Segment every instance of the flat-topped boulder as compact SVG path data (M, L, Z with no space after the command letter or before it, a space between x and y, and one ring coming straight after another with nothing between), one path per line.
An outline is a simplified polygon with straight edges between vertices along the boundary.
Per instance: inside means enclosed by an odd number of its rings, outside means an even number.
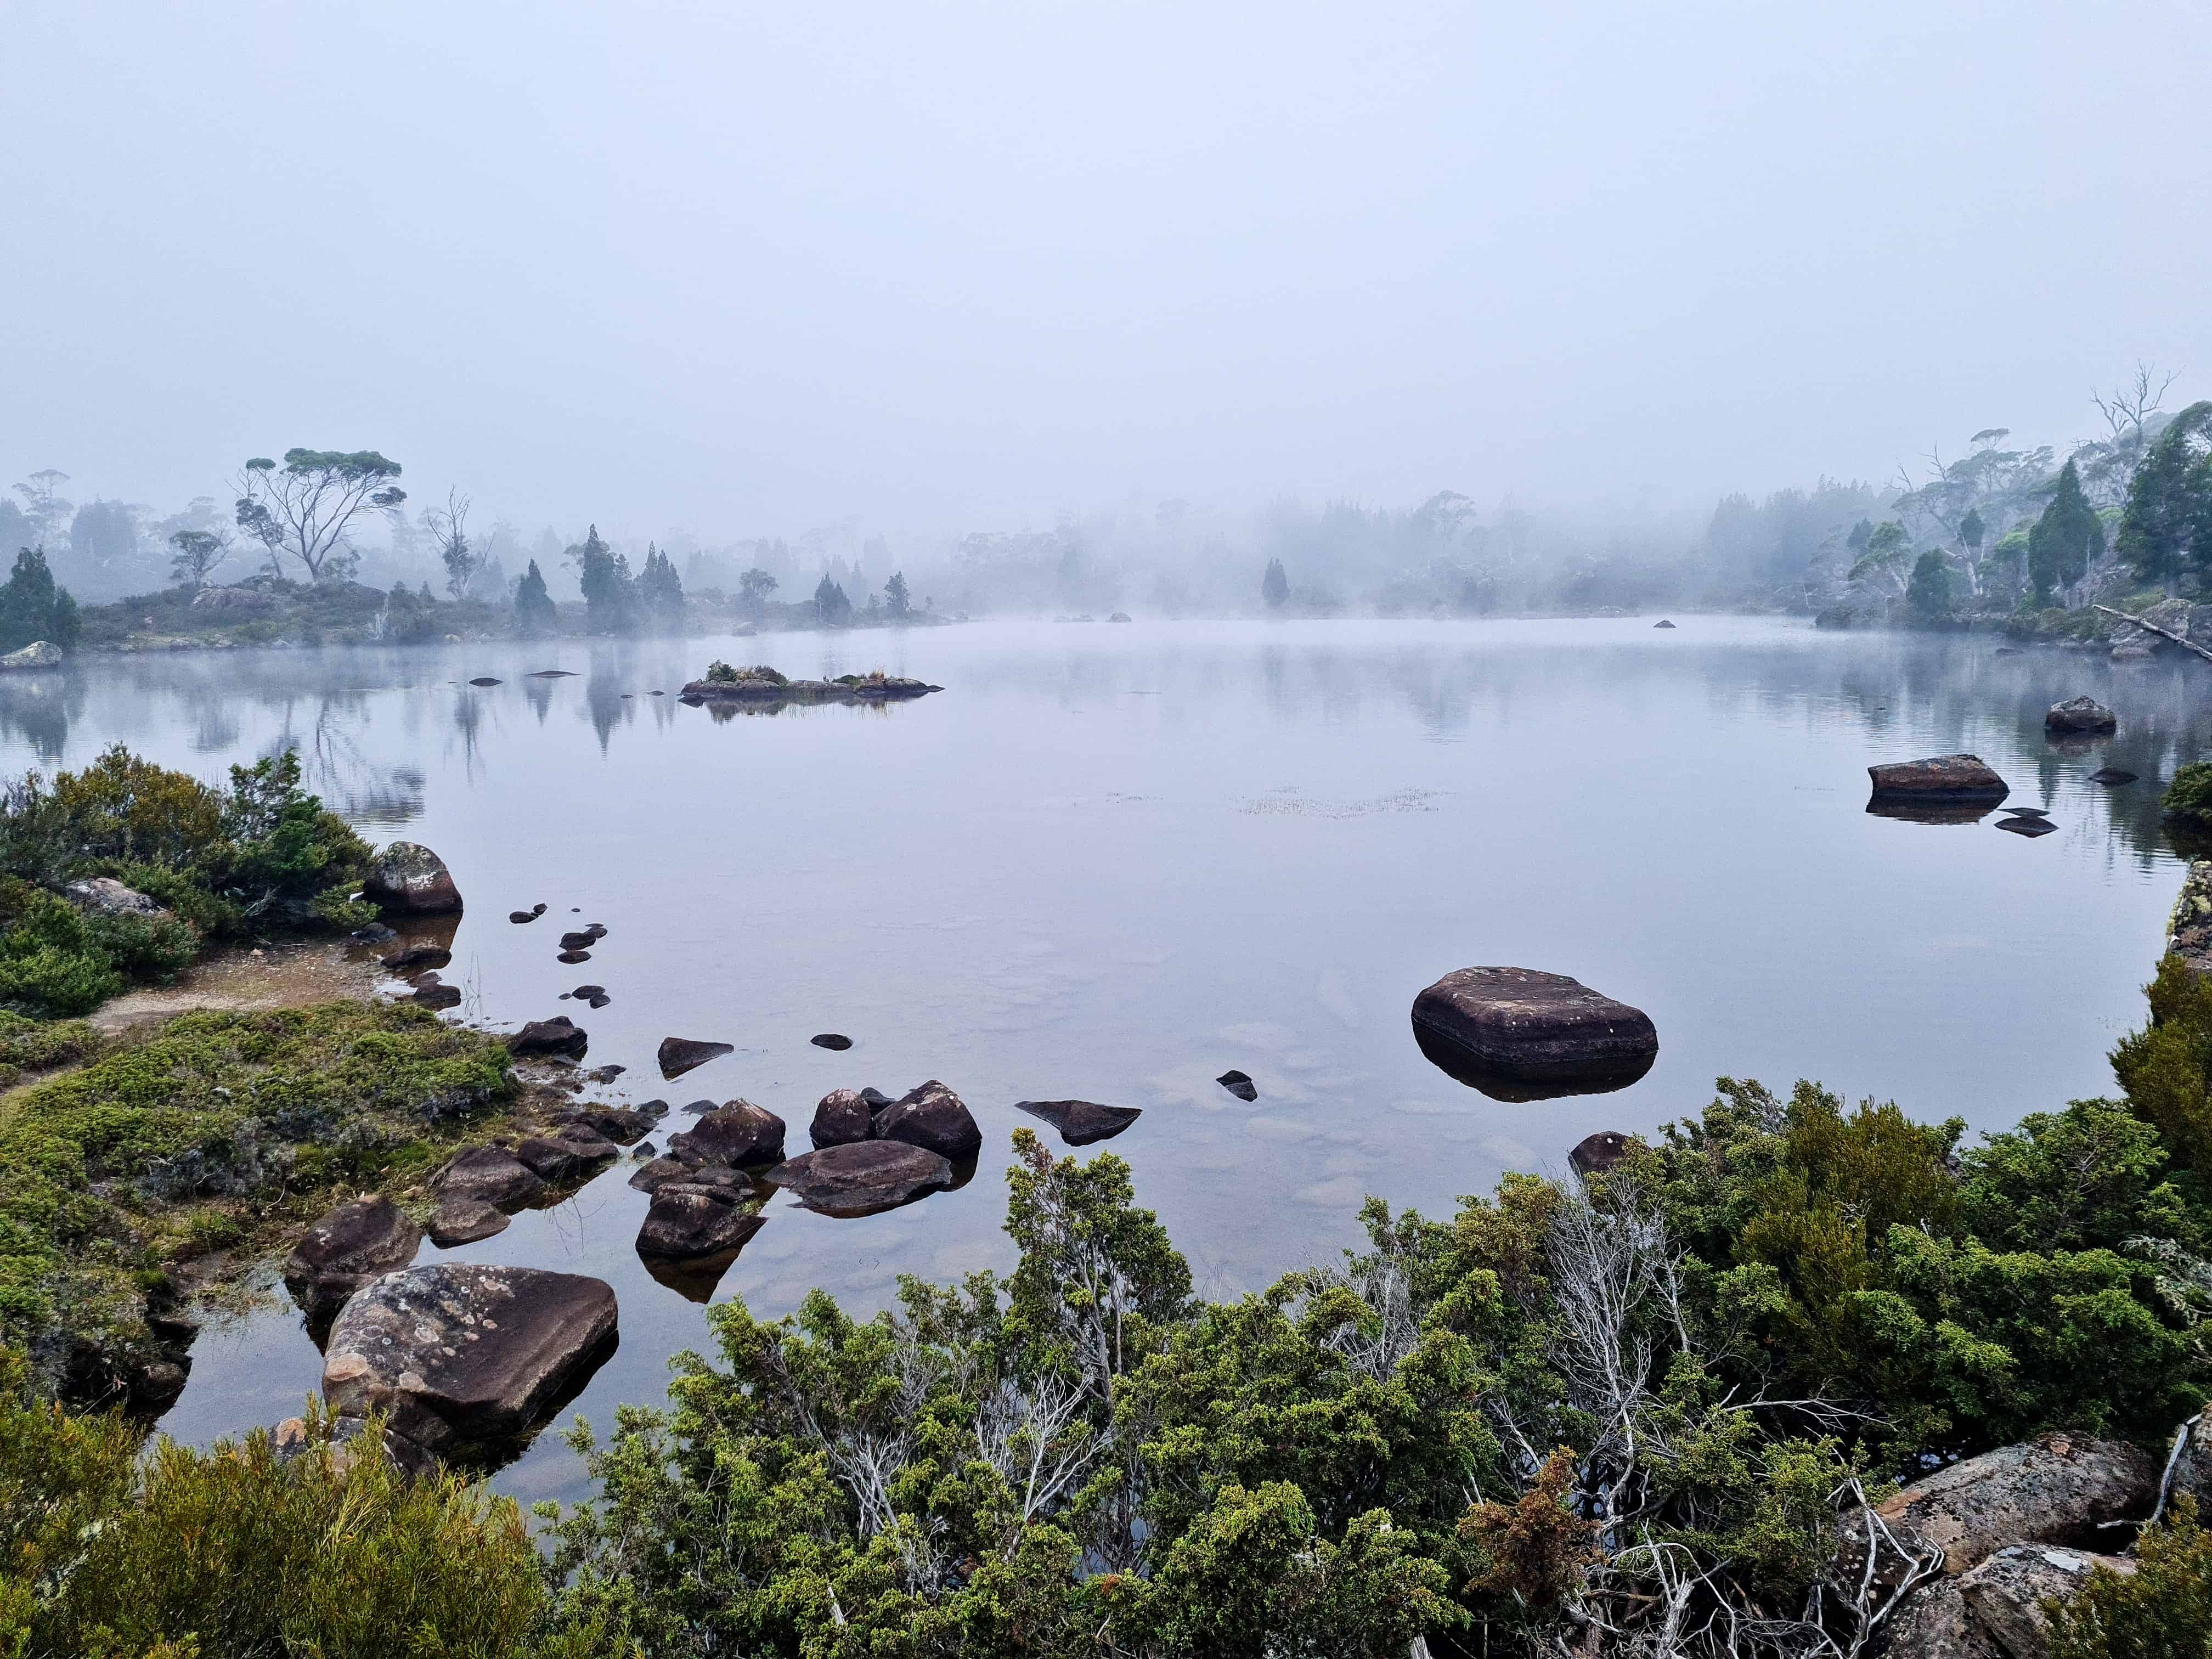
M614 1291L600 1279L538 1269L442 1262L386 1274L367 1285L349 1302L330 1331L323 1376L325 1401L341 1417L361 1418L381 1410L393 1431L441 1456L514 1439L529 1431L610 1348L617 1333L617 1312Z
M588 1034L566 1016L557 1016L547 1020L529 1022L506 1040L509 1053L518 1057L556 1055L579 1059L587 1051Z
M1962 753L1868 768L1875 797L1923 802L1961 803L2001 799L2010 792L2003 779L1975 755Z
M362 887L363 898L386 910L413 914L451 914L463 909L463 901L444 861L428 848L409 842L393 842L378 854Z
M544 1190L544 1180L504 1147L488 1146L471 1148L456 1156L433 1178L432 1188L443 1197L473 1200L507 1211L518 1210L533 1201Z
M1066 1145L1076 1147L1109 1139L1123 1132L1141 1115L1141 1109L1110 1106L1081 1100L1015 1102L1015 1109L1046 1121L1057 1130Z
M2046 713L2045 723L2047 731L2056 732L2110 732L2117 730L2117 716L2112 710L2085 695L2053 704Z
M668 1155L688 1164L714 1163L733 1166L781 1162L787 1127L780 1115L738 1098L699 1116L691 1129L670 1135L667 1144Z
M508 1216L495 1206L474 1199L450 1195L441 1201L428 1223L428 1231L432 1243L441 1249L447 1249L494 1236L509 1225Z
M830 1215L857 1216L898 1206L951 1186L954 1179L953 1165L943 1156L900 1141L872 1140L830 1147L800 1155L767 1172L763 1178L769 1184L791 1191L807 1206Z
M635 1245L641 1256L684 1260L734 1255L763 1224L758 1205L749 1194L726 1184L673 1182L656 1188Z
M964 1103L943 1083L932 1079L873 1117L874 1137L915 1146L951 1159L969 1158L980 1152L982 1139L979 1126Z
M1455 1073L1479 1073L1540 1087L1619 1086L1648 1072L1658 1051L1656 1027L1644 1012L1587 988L1571 976L1510 966L1467 968L1446 975L1420 993L1413 1003L1412 1023L1429 1057Z
M287 1260L283 1274L289 1291L312 1317L334 1311L367 1283L411 1261L422 1241L421 1230L389 1199L378 1194L340 1205L310 1228Z

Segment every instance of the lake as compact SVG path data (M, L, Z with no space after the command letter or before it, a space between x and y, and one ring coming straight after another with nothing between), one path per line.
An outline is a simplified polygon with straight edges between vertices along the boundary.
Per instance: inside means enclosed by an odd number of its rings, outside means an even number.
M418 839L445 856L468 902L445 978L467 991L462 1015L499 1027L568 1012L590 1031L589 1062L629 1068L606 1099L746 1097L785 1116L795 1152L825 1091L945 1080L975 1112L987 1146L974 1180L904 1210L836 1220L781 1199L713 1293L781 1314L819 1285L859 1311L883 1305L902 1273L942 1278L1012 1262L1003 1224L1006 1152L1018 1099L1074 1097L1144 1109L1112 1144L1213 1297L1254 1288L1354 1243L1364 1194L1439 1213L1512 1169L1565 1172L1566 1149L1595 1129L1652 1130L1709 1100L1717 1074L1826 1085L1985 1130L2112 1087L2104 1054L2139 1015L2181 867L2158 828L2161 779L2212 744L2205 664L2008 652L1986 636L1826 635L1794 621L1684 617L1671 632L1644 621L987 623L889 634L90 658L61 675L0 682L0 744L9 771L77 766L113 741L202 776L295 744L315 787L373 840ZM1413 996L1449 969L1481 963L1560 971L1649 1012L1661 1036L1656 1066L1626 1091L1516 1106L1468 1090L1423 1059L1408 1029ZM705 1343L705 1308L647 1273L632 1245L647 1203L620 1164L567 1201L451 1255L597 1273L618 1291L621 1345L571 1408L606 1426L617 1402L659 1403L671 1353ZM201 1335L189 1387L161 1426L196 1443L297 1413L320 1358L287 1303ZM2041 839L1869 815L1867 765L1961 750L1980 754L2059 826ZM946 688L916 703L736 714L679 706L672 694L717 655L821 676L882 667ZM578 1460L550 1433L496 1480L523 1499L580 1494ZM2085 691L2119 711L2116 738L2060 749L2041 730L2049 703ZM665 1085L653 1054L666 1035L731 1042L737 1052ZM611 930L584 967L556 963L556 933L592 921ZM558 999L584 980L611 992L604 1010ZM1249 1104L1213 1081L1233 1066L1256 1081ZM2087 781L2105 764L2142 775L2116 791ZM808 1042L830 1030L854 1038L842 1054Z

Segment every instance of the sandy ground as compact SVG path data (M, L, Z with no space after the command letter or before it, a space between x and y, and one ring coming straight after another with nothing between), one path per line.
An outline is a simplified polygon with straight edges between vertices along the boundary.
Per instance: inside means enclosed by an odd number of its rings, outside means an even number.
M139 988L112 1000L88 1018L102 1034L113 1035L137 1024L196 1009L240 1011L288 1007L343 999L368 1000L388 976L378 965L374 951L342 941L319 941L223 951L210 955L167 986Z

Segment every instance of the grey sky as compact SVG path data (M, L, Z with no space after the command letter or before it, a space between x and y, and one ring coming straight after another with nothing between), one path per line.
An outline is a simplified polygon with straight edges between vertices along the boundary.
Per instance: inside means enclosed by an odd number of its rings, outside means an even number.
M2212 396L2212 151L2200 125L2212 74L2212 15L2198 3L1531 4L794 4L169 3L0 0L0 177L10 230L0 276L0 471L62 467L71 490L172 505L289 444L378 447L402 461L419 500L455 481L520 520L777 534L852 514L891 527L1012 526L1133 494L1248 503L1282 492L1397 503L1446 486L1488 500L1684 501L1835 474L1871 477L1990 423L2058 441L2088 429L2087 394L2145 356L2191 371L2177 392Z

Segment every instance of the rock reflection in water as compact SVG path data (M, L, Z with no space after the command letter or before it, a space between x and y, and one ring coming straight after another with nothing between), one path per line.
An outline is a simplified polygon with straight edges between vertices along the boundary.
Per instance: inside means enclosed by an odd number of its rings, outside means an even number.
M1656 1054L1613 1074L1559 1081L1535 1081L1475 1064L1461 1048L1438 1039L1416 1023L1413 1028L1419 1050L1433 1066L1462 1084L1503 1103L1528 1103L1580 1096L1611 1093L1627 1088L1648 1074L1656 1062Z

